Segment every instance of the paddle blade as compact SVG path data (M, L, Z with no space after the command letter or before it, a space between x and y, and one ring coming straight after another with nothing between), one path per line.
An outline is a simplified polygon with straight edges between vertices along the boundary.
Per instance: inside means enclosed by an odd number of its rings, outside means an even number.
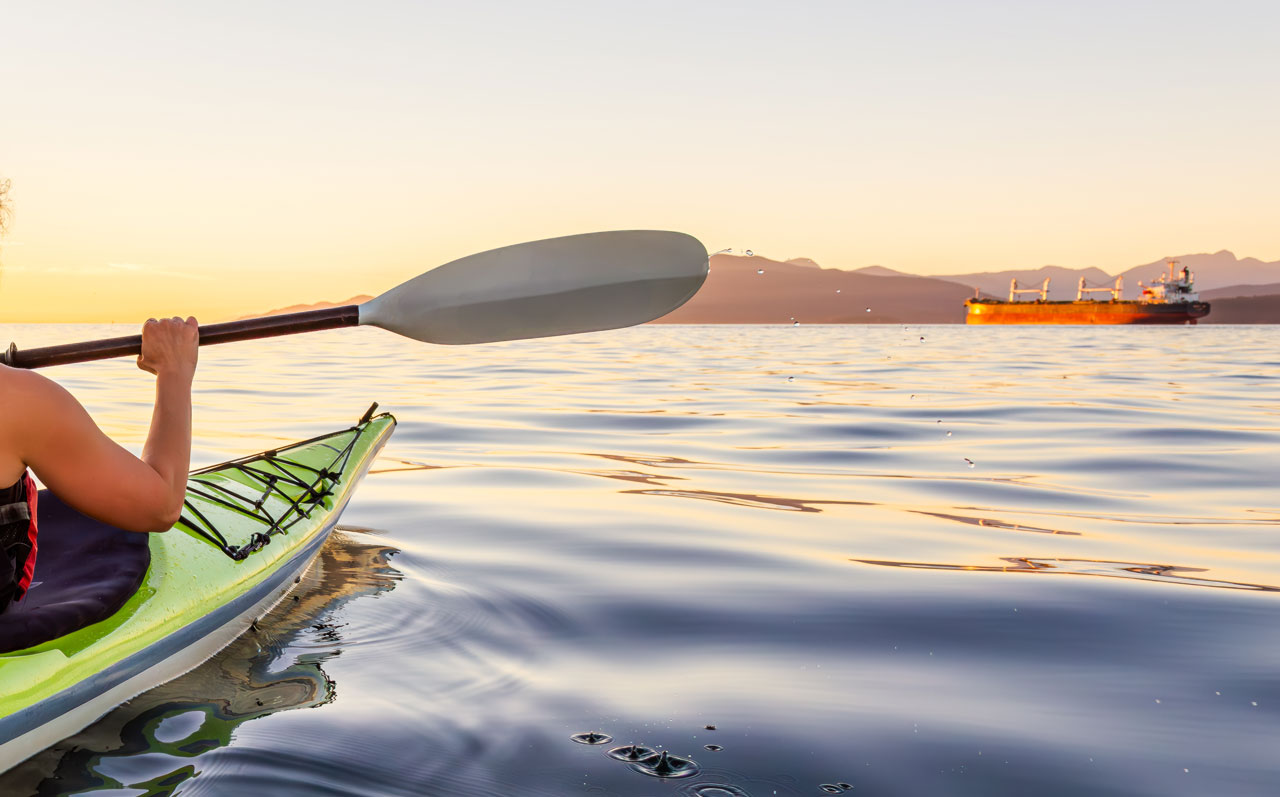
M708 272L708 252L698 240L683 233L660 231L613 231L570 236L514 245L477 254L441 265L359 306L359 324L377 326L420 341L444 344L468 344L561 335L627 327L660 317L682 305L700 288Z

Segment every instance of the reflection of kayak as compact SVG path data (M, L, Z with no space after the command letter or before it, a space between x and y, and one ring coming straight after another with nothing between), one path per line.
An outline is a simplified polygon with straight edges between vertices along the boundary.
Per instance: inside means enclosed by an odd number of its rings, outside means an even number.
M397 550L361 533L343 533L341 528L333 533L290 596L219 653L189 672L128 701L82 731L62 740L0 776L0 794L78 793L108 786L125 790L131 783L116 783L122 761L137 762L139 754L152 754L153 767L127 766L129 778L162 782L175 789L203 768L199 758L230 744L235 731L244 723L279 712L320 706L335 699L335 685L323 667L348 645L343 626L335 617L350 601L394 590L402 575L390 563Z
M77 514L42 492L40 551L36 580L24 601L0 615L0 772L79 730L127 699L188 671L235 639L292 588L328 538L353 490L396 425L392 416L366 417L354 428L192 473L182 521L164 535L139 535L110 528Z

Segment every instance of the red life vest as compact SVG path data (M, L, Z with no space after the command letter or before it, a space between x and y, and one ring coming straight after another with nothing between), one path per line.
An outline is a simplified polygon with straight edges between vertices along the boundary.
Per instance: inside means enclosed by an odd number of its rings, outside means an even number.
M37 556L37 505L38 491L29 472L25 472L17 483L0 491L0 612L11 603L21 600L31 585Z

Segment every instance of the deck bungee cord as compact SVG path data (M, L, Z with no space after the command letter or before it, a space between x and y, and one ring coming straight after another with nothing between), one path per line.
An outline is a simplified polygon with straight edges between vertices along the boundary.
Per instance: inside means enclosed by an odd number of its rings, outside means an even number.
M268 545L275 535L288 533L290 528L309 517L311 512L333 494L333 485L345 473L359 431L372 419L378 405L376 401L355 426L345 430L315 437L280 449L274 449L192 473L189 477L183 513L176 527L204 539L235 561L241 561ZM230 510L265 525L265 531L253 531L242 545L233 545L197 505L193 498ZM334 459L321 469L282 455L287 452L314 445L322 445L335 451ZM285 503L285 508L278 516L267 510L268 499L275 495ZM230 484L255 487L256 496L239 494ZM235 472L250 480L251 485L243 485L227 476ZM346 443L340 447L327 442L346 436ZM307 478L295 471L311 474Z

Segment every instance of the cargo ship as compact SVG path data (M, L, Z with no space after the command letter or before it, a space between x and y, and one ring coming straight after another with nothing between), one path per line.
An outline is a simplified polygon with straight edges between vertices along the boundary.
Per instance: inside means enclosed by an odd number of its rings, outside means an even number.
M1209 313L1210 303L1200 301L1194 289L1194 276L1185 266L1178 270L1178 262L1170 260L1167 273L1146 285L1140 282L1141 298L1137 300L1121 299L1123 287L1122 277L1117 277L1114 285L1107 287L1087 287L1084 278L1080 279L1076 301L1049 301L1048 296L1050 279L1046 278L1039 288L1019 288L1016 279L1012 280L1008 300L976 297L966 301L967 324L1055 324L1078 325L1113 324L1194 324ZM1111 293L1109 300L1088 298L1095 293ZM1039 294L1033 299L1019 299L1029 294Z

